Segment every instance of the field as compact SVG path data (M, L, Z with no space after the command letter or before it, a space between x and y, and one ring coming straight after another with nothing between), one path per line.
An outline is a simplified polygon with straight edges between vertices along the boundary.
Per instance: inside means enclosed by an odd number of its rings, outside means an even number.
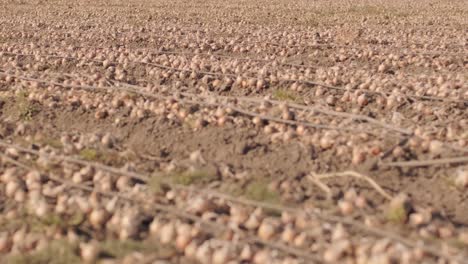
M468 263L468 5L466 0L404 0L294 1L280 0L204 1L94 0L0 0L0 263L253 263L257 264L342 263Z

